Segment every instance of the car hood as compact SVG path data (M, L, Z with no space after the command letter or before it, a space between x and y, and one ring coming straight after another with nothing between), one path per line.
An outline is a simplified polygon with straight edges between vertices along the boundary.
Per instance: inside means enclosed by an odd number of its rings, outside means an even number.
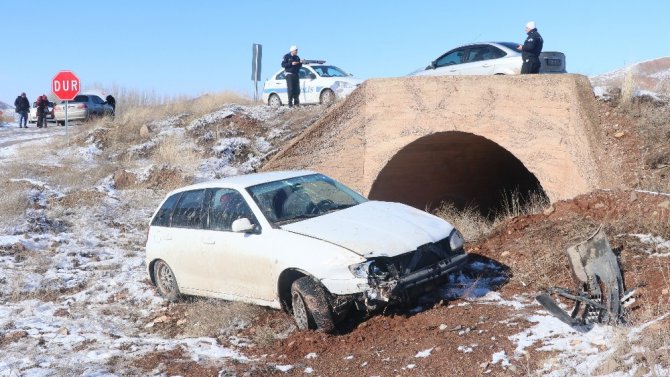
M298 234L322 240L345 248L366 258L382 256L393 256L414 250L419 246L428 243L438 241L447 237L453 229L452 225L442 219L404 204L378 201L368 201L353 207L310 219L282 226L282 229Z

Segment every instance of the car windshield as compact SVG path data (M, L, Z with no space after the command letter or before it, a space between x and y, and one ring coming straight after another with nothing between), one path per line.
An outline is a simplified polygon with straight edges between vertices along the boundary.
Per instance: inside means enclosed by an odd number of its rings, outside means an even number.
M351 207L366 201L367 199L336 181L321 174L312 174L276 181L270 182L248 187L247 190L270 223L280 225L323 215L327 213Z
M322 77L346 77L350 75L339 68L335 66L328 66L324 65L322 66L312 66L313 69Z

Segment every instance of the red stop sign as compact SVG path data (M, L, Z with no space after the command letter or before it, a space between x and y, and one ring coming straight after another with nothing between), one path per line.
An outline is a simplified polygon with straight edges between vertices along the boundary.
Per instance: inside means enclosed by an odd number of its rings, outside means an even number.
M73 99L79 93L80 87L80 82L78 77L71 71L59 71L54 77L52 81L52 92L61 100L68 101Z

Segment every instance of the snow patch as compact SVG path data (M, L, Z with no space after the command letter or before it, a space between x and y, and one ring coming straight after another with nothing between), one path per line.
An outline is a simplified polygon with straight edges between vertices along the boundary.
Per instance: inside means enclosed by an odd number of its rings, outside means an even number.
M415 356L415 358L425 358L431 355L431 353L434 348L434 347L421 351L419 351Z

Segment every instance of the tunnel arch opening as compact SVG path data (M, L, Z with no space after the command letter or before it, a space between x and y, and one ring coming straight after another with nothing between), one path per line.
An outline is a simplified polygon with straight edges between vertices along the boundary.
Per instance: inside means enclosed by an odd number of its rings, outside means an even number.
M523 207L534 201L541 200L549 202L547 196L537 178L511 153L493 141L478 135L456 131L448 131L425 136L405 146L382 169L373 184L369 194L369 199L401 202L423 210L433 210L444 202L453 204L457 209L474 208L484 216L491 218L510 209L510 203Z

